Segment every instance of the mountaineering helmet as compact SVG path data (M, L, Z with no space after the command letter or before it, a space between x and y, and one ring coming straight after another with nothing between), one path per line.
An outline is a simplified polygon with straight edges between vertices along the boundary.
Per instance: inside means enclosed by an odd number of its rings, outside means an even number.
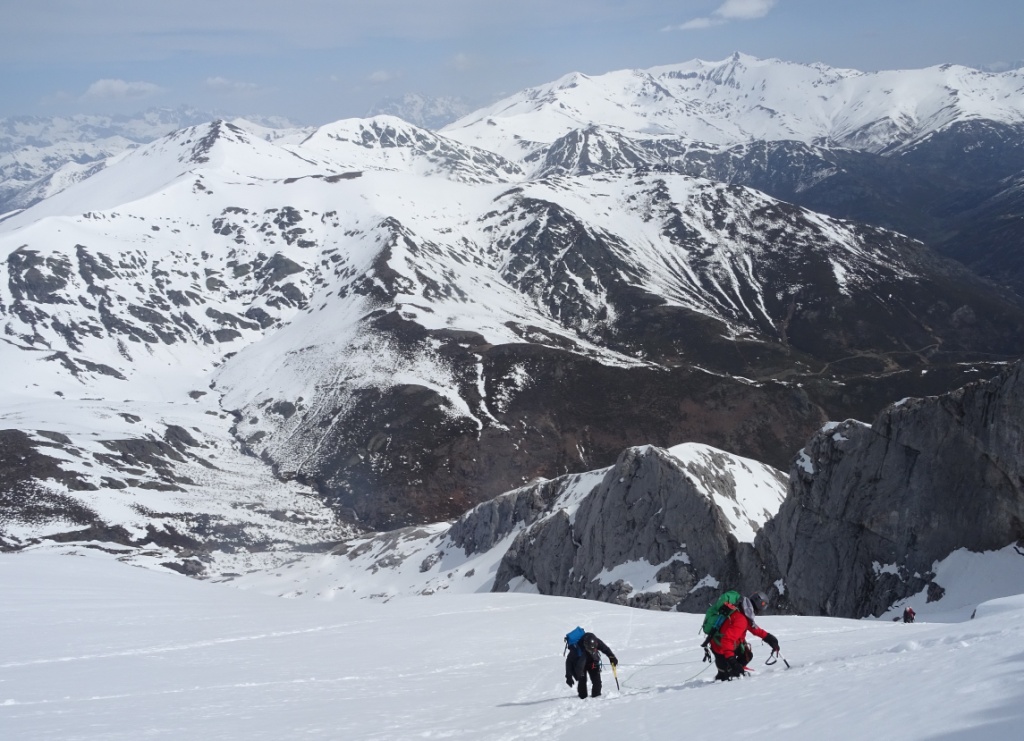
M755 614L761 614L768 606L768 596L763 592L759 591L750 595L748 599L749 599L753 607Z
M588 652L592 653L597 649L597 644L596 637L592 635L588 635L584 641L584 647Z

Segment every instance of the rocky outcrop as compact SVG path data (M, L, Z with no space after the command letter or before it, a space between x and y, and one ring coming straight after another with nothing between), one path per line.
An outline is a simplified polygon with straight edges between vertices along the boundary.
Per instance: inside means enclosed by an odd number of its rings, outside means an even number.
M0 431L0 552L14 548L13 540L6 537L6 530L13 521L29 523L45 522L57 519L75 526L91 524L96 518L96 513L66 493L97 488L80 476L63 470L58 459L45 454L48 448L58 448L65 438L35 440L23 431L6 429ZM59 481L60 488L47 486L45 481Z
M742 510L736 495L736 481L726 462L738 460L723 453L717 462L712 456L685 463L669 452L652 446L627 449L587 495L574 502L560 499L551 513L519 532L502 559L495 578L494 591L505 591L525 581L533 585L540 593L593 599L656 609L703 610L723 583L744 589L762 585L766 577L753 546L736 538L737 523L724 511L730 501ZM780 473L775 481L780 497L782 486ZM756 514L746 524L758 527ZM485 512L492 504L478 506L477 512Z
M508 493L480 505L452 524L448 532L448 538L452 544L464 550L467 556L483 553L495 547L505 538L520 528L531 525L551 512L556 503L569 490L578 485L581 476L572 475L549 481L543 481Z
M857 617L879 614L898 600L927 588L930 599L940 598L943 590L930 569L957 548L987 552L1024 540L1024 364L1018 363L991 380L977 382L943 396L905 400L884 410L871 426L850 421L828 426L817 434L797 457L791 472L789 493L777 516L765 526L757 541L759 554L784 578L789 608L799 613Z

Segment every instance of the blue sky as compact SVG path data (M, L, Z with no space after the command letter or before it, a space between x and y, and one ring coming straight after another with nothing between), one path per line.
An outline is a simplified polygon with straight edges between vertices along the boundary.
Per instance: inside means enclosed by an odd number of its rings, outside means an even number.
M0 0L0 116L131 113L155 106L189 105L210 111L281 116L306 125L363 115L380 99L413 91L434 96L461 96L479 105L575 71L594 74L625 68L644 68L694 59L722 60L734 51L804 63L816 62L868 71L957 63L976 67L1024 60L1024 2L1018 0L490 0L31 0Z

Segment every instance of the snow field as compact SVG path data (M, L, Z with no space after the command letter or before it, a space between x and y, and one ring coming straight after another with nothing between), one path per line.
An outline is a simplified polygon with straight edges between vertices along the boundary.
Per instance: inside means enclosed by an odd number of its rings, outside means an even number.
M436 739L672 739L705 733L727 721L733 738L964 739L1014 735L1024 717L1024 595L983 604L974 620L936 623L920 612L917 624L766 615L760 623L777 636L791 667L763 665L769 649L755 639L754 677L727 683L710 682L713 671L701 662L699 615L642 611L589 601L515 594L469 594L397 599L391 602L286 600L127 566L106 558L28 552L0 557L0 737L7 739ZM604 698L581 701L563 681L562 635L579 624L599 634L620 657L620 692L606 666Z

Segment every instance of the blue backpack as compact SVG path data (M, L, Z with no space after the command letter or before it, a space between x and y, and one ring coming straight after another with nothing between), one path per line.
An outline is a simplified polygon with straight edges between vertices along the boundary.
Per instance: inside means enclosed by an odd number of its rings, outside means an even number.
M565 637L565 649L563 652L563 656L569 648L577 649L582 638L585 634L584 628L577 626L574 630L570 631Z

